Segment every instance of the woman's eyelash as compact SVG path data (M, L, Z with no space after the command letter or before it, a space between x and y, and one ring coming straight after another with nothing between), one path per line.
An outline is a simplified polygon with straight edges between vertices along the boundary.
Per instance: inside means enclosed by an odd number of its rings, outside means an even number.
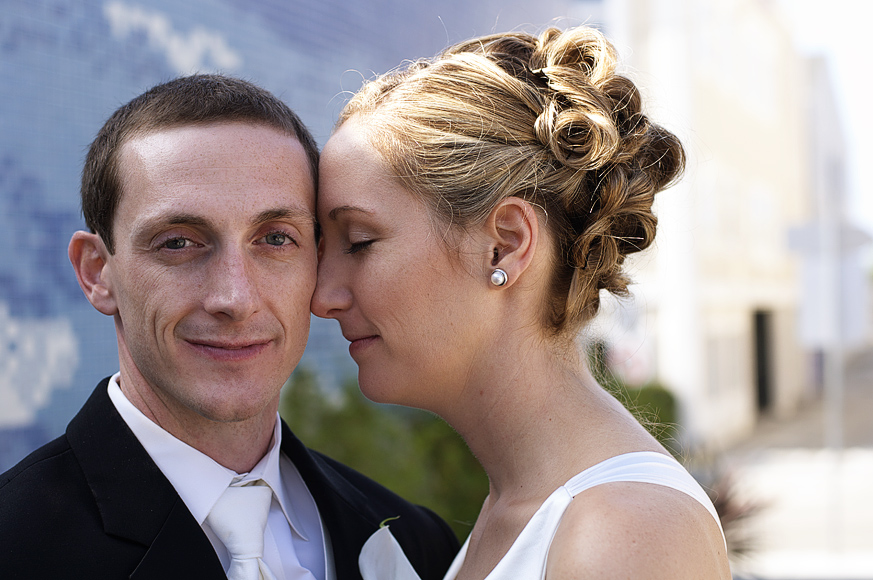
M346 254L354 254L359 252L369 247L375 240L368 240L364 241L351 243L348 249L344 250Z

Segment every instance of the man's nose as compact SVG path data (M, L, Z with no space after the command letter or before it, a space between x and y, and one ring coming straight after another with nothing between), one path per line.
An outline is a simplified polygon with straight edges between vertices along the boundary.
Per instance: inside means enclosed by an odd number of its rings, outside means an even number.
M210 263L206 293L204 300L204 308L211 314L215 315L222 314L234 320L244 320L257 311L260 303L260 295L256 277L255 266L247 257L243 250L231 249L224 249L217 254Z

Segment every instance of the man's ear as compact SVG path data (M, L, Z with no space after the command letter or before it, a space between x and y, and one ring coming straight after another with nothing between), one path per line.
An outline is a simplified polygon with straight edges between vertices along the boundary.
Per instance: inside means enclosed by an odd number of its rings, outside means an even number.
M78 231L73 234L68 249L68 254L81 288L91 304L101 313L111 316L115 315L118 311L116 302L112 290L107 264L110 255L102 239L96 234L82 231Z
M497 204L490 214L485 224L487 237L491 245L490 250L489 263L485 265L491 271L498 267L507 273L507 282L502 286L509 286L519 279L522 273L530 267L536 250L539 233L539 221L533 206L529 202L517 197L508 197Z

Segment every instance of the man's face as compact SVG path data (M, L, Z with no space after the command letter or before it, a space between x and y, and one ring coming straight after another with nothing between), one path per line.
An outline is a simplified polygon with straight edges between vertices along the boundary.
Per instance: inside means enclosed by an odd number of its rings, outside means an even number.
M119 160L122 195L114 221L115 254L107 257L103 277L114 305L121 369L121 385L127 396L150 408L158 405L179 420L233 422L275 415L280 388L302 356L309 332L309 304L316 280L317 260L314 221L315 195L306 155L298 141L271 128L238 122L203 126L185 126L136 137L122 145Z

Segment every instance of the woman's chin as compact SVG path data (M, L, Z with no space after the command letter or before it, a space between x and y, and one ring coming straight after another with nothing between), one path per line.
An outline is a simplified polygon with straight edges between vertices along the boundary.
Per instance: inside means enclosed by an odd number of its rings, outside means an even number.
M383 377L379 378L372 378L368 377L363 373L359 372L358 380L360 389L363 395L371 401L376 403L398 405L410 407L419 407L413 397L409 397L409 386L398 383L387 379Z
M372 402L384 404L403 404L398 401L397 393L390 389L386 389L386 383L379 384L377 381L374 385L369 381L364 380L359 376L359 387L363 395Z

